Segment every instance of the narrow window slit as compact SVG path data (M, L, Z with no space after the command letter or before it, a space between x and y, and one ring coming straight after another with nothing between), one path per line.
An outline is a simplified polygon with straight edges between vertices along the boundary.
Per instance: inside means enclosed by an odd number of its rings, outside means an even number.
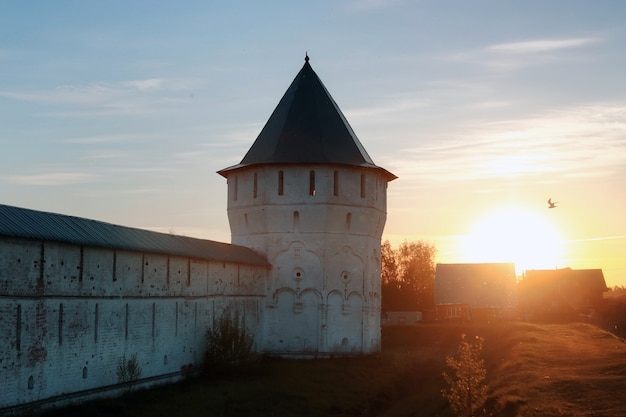
M309 195L314 196L315 196L316 192L315 175L315 171L311 170L309 174Z
M361 198L365 198L366 196L366 187L365 174L361 174L360 181L360 196Z

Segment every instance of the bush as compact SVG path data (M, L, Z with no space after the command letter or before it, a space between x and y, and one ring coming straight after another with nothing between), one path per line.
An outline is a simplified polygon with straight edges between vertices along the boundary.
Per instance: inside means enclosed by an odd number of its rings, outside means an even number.
M256 359L256 355L254 351L254 340L242 323L236 311L233 318L228 311L225 311L210 330L207 333L207 344L206 361L208 366L212 368L227 369L250 363Z
M124 384L128 384L128 391L132 390L132 385L140 378L142 373L142 369L138 362L137 358L137 354L135 352L128 361L125 355L119 358L118 361L116 373L118 378L118 382Z

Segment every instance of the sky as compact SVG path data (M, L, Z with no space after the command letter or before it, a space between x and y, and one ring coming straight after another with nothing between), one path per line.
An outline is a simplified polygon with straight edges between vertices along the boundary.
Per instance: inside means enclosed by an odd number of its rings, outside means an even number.
M314 2L274 1L76 1L33 2L2 0L0 6L0 203L89 218L122 225L227 242L231 242L226 209L226 181L215 172L240 162L304 62L305 54L376 164L399 176L388 187L388 218L383 238L393 245L420 239L437 247L436 262L516 262L517 270L544 268L602 268L608 285L626 285L626 2L562 0L484 1L321 0ZM559 204L548 210L547 198Z

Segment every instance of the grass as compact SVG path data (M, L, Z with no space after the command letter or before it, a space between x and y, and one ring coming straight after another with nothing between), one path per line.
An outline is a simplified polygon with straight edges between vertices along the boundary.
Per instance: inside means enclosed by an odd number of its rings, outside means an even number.
M376 356L350 358L305 360L264 359L231 375L210 375L159 388L133 392L121 398L96 401L78 406L48 412L45 416L174 416L327 416L453 416L452 412L440 392L444 382L441 375L445 369L445 357L455 354L462 333L484 338L483 348L489 389L486 405L487 416L617 416L626 414L626 343L608 333L586 324L540 325L524 323L501 323L493 325L452 325L426 324L416 327L385 329L383 333L383 352Z
M509 348L502 352L491 350L489 356L492 368L490 384L492 388L491 399L495 404L495 409L514 410L522 416L617 416L626 414L626 398L623 394L626 390L626 347L624 342L609 333L587 324L551 325L519 325L513 334L505 335Z

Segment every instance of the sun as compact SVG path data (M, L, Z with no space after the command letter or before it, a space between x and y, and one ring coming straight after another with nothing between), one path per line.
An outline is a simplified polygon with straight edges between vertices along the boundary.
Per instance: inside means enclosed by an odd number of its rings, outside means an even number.
M496 210L479 219L468 235L463 237L461 243L462 254L467 262L514 262L518 273L531 269L553 269L561 266L563 243L558 232L548 219L534 212L514 207L508 207Z

